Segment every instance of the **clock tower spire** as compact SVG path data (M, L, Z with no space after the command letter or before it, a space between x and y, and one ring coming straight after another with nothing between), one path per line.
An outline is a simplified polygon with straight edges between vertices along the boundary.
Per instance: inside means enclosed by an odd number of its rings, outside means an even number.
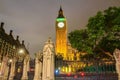
M59 11L57 19L58 18L64 18L62 7L60 5L60 10Z
M64 60L68 59L67 58L67 29L66 18L64 17L62 8L61 5L58 13L58 17L56 19L56 27L55 25L56 29L56 54L58 55L62 55Z

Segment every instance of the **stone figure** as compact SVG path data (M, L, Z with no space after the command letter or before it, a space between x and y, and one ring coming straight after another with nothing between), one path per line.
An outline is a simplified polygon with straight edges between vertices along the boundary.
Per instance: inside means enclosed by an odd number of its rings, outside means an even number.
M50 38L49 39L45 44L43 50L43 67L42 80L54 80L54 47L53 43Z
M113 54L116 61L116 70L118 74L118 78L119 78L118 80L120 80L120 54L120 50L119 49L115 49L114 53Z
M41 61L42 55L40 51L39 52L35 54L35 72L34 79L32 80L42 80L42 75L41 77L42 71L42 62Z

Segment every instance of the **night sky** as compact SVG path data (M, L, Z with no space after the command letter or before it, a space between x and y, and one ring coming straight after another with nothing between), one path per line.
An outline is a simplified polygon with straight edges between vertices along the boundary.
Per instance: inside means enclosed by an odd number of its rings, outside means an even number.
M89 17L94 16L98 11L102 11L106 9L111 6L120 6L120 0L0 0L0 22L5 22L5 24L4 28L8 34L10 30L13 30L13 34L16 39L17 34L18 35L20 36L20 41L25 40L25 43L27 48L32 55L37 52L43 48L44 44L49 37L51 37L53 42L55 43L55 20L58 14L58 12L61 4L62 6L62 8L67 19L68 29L68 33L73 30L78 29L85 28L86 25L88 21Z

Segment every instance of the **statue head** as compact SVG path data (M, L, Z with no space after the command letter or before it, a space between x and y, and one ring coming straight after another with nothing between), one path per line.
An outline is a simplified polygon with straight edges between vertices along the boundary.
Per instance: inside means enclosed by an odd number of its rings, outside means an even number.
M49 38L45 44L43 50L43 52L47 51L48 48L53 51L54 50L54 46L52 40L51 42L51 38Z

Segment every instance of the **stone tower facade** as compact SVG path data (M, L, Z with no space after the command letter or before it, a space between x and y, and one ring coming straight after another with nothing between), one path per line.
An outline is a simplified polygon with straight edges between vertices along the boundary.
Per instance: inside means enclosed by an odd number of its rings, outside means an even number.
M58 54L62 55L64 60L68 59L67 58L67 27L66 18L64 17L62 8L60 6L60 9L58 13L58 17L56 19L56 27L55 25L56 29L56 53L58 56Z

